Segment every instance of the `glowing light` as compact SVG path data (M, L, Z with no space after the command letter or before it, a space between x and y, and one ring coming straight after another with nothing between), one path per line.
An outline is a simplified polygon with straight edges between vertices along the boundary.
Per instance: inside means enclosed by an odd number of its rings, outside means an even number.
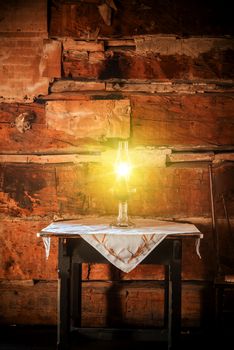
M130 173L131 169L131 167L129 163L125 162L121 162L117 164L116 168L116 172L119 177L128 177Z

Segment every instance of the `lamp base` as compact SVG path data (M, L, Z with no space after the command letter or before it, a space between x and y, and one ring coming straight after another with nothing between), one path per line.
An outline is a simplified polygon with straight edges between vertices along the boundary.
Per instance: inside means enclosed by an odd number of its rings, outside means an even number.
M127 222L129 223L119 223L117 220L116 222L110 223L110 226L113 228L123 228L134 227L135 225L133 222L129 221Z
M120 201L119 204L119 211L117 219L115 223L111 223L110 226L113 227L119 227L126 228L135 226L135 224L129 220L128 215L128 206L127 201Z

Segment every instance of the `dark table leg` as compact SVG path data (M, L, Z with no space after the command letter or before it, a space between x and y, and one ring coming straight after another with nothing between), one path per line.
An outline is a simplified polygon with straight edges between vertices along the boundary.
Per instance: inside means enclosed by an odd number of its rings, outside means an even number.
M73 263L72 261L71 278L71 314L72 326L75 327L81 327L81 312L82 292L82 264L80 263Z
M179 240L173 240L173 255L170 264L168 268L168 329L169 333L168 338L168 349L173 349L177 348L180 341L181 323L181 266L182 246L182 242Z
M67 253L67 243L66 239L61 238L59 241L59 246L58 269L58 318L57 322L58 326L57 337L57 350L65 350L69 349L70 344L69 340L70 326L70 275L71 261L70 257Z
M82 270L82 266L81 262L72 259L72 250L69 249L69 240L60 238L59 241L59 249L58 270L59 274L58 297L58 339L57 337L58 350L68 350L70 346L70 336L72 327L81 327L81 290L82 278L81 274ZM182 244L181 239L174 239L171 245L173 245L169 261L166 265L166 279L165 284L166 288L165 297L165 310L166 314L165 321L168 327L168 349L172 350L178 348L180 339L181 323L181 266Z

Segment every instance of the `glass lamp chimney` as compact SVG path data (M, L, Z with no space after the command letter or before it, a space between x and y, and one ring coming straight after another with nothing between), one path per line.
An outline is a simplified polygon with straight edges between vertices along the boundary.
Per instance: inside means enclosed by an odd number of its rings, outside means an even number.
M126 227L130 226L128 215L128 202L127 202L129 195L128 182L130 174L131 168L129 160L128 147L128 141L120 141L118 148L115 170L117 177L116 195L119 200L118 213L117 221L116 226L122 227Z

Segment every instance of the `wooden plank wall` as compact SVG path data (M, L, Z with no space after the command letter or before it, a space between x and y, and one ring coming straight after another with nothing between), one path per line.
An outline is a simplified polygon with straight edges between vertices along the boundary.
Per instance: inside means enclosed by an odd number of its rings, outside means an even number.
M116 214L117 204L110 191L114 178L112 165L119 137L128 138L134 170L131 180L137 190L129 202L130 215L148 216L195 223L204 235L201 245L201 261L196 254L193 240L189 239L184 243L183 262L183 325L187 327L202 326L208 316L212 319L212 284L215 267L214 238L212 233L208 165L212 163L225 179L225 184L232 183L234 154L233 51L234 45L231 37L223 34L230 33L227 20L224 27L207 27L205 15L199 17L203 30L193 22L174 23L170 10L159 22L141 19L156 12L152 1L144 1L144 8L135 10L131 1L124 2L113 17L112 27L104 24L97 9L98 1L65 1L50 4L49 38L53 43L53 54L43 57L47 63L43 67L47 79L47 87L33 92L33 102L12 91L12 80L6 81L0 107L0 288L1 292L0 323L56 324L57 243L53 240L49 260L46 261L42 242L35 234L55 217L72 218L88 214ZM127 275L110 266L90 264L83 267L84 292L83 309L85 326L126 325L154 326L162 324L162 306L163 302L162 283L165 271L160 267L141 265ZM222 231L222 247L224 255L231 258L232 251L222 205L219 200L218 206ZM10 31L18 45L24 42L27 30L23 27L19 42L15 28L4 30L0 27L2 39L0 44L5 51ZM34 116L31 128L22 133L17 127L17 119L23 112ZM229 187L227 205L231 223L234 215L234 192ZM15 79L22 81L23 74L17 74L20 62L16 58ZM21 55L32 55L23 43ZM169 2L163 1L159 9L169 8ZM189 36L177 37L186 29ZM43 26L38 24L38 36ZM40 18L44 24L44 11ZM203 6L199 3L197 11Z

